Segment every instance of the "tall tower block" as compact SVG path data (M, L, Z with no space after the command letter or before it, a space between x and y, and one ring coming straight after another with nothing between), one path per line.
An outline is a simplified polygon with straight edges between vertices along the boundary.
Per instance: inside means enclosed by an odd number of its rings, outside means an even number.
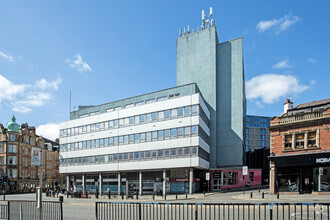
M192 83L196 83L206 101L211 113L211 124L210 122L211 135L210 164L211 168L220 167L242 166L244 163L245 117L246 113L243 57L242 44L242 38L235 39L225 42L219 43L215 22L206 20L206 25L203 17L201 30L199 31L187 34L183 33L177 40L177 86Z

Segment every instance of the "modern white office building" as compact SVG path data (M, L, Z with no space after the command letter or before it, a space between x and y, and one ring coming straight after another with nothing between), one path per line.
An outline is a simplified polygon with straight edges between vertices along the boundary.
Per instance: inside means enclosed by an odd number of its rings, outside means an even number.
M177 193L207 191L207 184L206 174L210 168L219 175L228 176L235 176L236 171L241 169L244 164L245 124L246 113L242 37L232 40L220 43L211 9L210 17L206 19L203 12L202 27L195 32L181 32L177 40L177 86L172 88L100 105L94 106L82 106L77 110L70 113L70 120L60 124L60 131L61 163L60 172L66 175L68 189L80 190L84 192L93 190L119 192L126 191L126 183L140 192L154 192L159 191ZM231 185L238 185L239 180L231 181Z
M77 190L88 191L94 190L105 191L110 190L114 192L126 191L126 180L133 186L134 190L155 192L165 186L168 192L192 192L199 190L200 184L199 171L209 170L209 159L210 113L195 83L123 100L99 106L83 108L75 112L76 116L71 114L72 120L64 122L60 124L61 161L60 172L67 175L68 188L73 187Z

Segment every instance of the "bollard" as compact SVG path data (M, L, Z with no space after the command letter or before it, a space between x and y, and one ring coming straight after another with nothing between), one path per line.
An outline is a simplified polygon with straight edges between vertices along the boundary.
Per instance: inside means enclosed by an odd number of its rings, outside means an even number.
M166 200L166 193L164 196L164 200Z
M277 192L277 199L279 199L279 192Z
M260 187L258 191L260 194Z
M112 198L111 197L111 193L112 192L108 191L108 199Z
M250 198L253 198L253 193L251 192L250 194Z
M176 195L176 201L178 199L178 195Z
M203 191L204 197L205 195L205 191Z
M186 200L188 197L187 196L187 192L185 195Z
M262 192L262 199L264 199L264 192Z
M121 193L122 199L124 199L124 193L123 192Z
M155 194L153 192L153 200L155 200Z
M98 199L99 195L97 190L95 195L96 199Z
M136 194L136 198L138 201L139 196L137 191Z

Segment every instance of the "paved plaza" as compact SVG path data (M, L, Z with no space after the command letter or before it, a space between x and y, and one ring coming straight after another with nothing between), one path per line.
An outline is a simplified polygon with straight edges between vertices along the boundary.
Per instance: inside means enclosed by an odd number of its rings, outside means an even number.
M238 192L215 193L199 194L188 195L188 200L184 194L174 195L168 195L165 201L161 196L156 196L154 201L152 195L139 196L137 201L134 195L134 199L122 200L121 197L113 198L109 200L107 196L103 196L98 199L94 197L86 199L79 198L68 198L64 196L63 210L64 212L64 219L75 219L84 220L95 219L95 201L106 202L112 201L113 202L152 202L181 203L258 203L256 204L263 203L315 203L330 202L330 195L280 195L280 199L277 199L276 195L269 195L268 189L264 189L259 192L259 190L246 191L244 195L242 191ZM35 200L36 196L35 194L32 193L28 194L6 195L6 200ZM43 199L45 201L58 201L58 198L46 197L44 194ZM264 199L262 199L262 192L264 192ZM0 196L0 200L2 200L4 196ZM252 199L251 197L252 192Z

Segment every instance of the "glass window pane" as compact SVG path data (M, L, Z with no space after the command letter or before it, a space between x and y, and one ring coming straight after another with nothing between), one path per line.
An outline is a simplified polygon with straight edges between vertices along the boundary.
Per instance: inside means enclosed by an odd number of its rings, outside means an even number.
M152 120L151 112L150 114L149 112L146 116L147 123L150 123Z
M119 136L119 144L122 145L124 141L123 139L125 138L123 136Z
M189 127L185 127L184 130L185 133L183 134L186 136L190 136L191 128Z
M134 158L135 160L139 160L139 152L135 152L134 154Z
M135 143L139 143L140 134L139 136L139 134L135 134L134 140L135 138Z
M159 121L164 120L164 111L159 111L161 112L158 112Z
M191 107L190 106L186 106L184 109L184 116L191 116Z
M95 126L95 130L96 132L99 131L99 127L100 129L99 124L100 123L96 123Z
M140 116L135 116L135 123L136 125L140 124Z
M170 150L171 156L172 157L176 157L176 148L174 148Z
M151 141L151 132L147 132L146 135L146 141L148 141L146 142Z
M176 109L172 109L171 112L171 116L172 120L173 118L177 118L178 114L178 110Z
M198 126L192 126L191 131L193 135L199 134L198 133Z
M164 151L164 155L165 157L169 157L169 149L165 149Z
M109 145L112 146L113 146L114 142L113 141L113 137L110 137L109 140Z
M114 137L113 140L114 138L114 145L117 146L118 144L118 137Z
M114 127L114 128L118 128L118 120L117 119L113 121Z
M154 122L158 120L157 113L158 112L153 112L152 115L152 121Z
M104 145L104 139L100 139L100 147L103 147Z
M152 134L152 140L155 141L157 140L157 131L153 131Z
M134 116L131 116L129 119L129 124L132 125L134 124Z
M177 136L177 130L178 129L174 128L172 129L171 130L171 138L176 138Z
M158 158L162 158L163 156L163 150L157 150L158 156Z
M146 139L145 134L146 133L142 133L140 134L141 142L145 142L145 137Z
M185 147L184 150L184 155L190 155L190 148L189 147Z
M112 129L113 129L114 125L114 121L109 121L109 128Z
M129 118L125 118L124 121L124 126L129 126Z
M104 130L104 122L101 122L100 125L100 130Z
M184 111L183 107L179 107L181 108L178 108L178 117L183 117L184 115Z
M87 149L90 149L90 141L88 140L86 144L87 144Z
M171 130L167 129L163 132L165 132L165 139L169 139L170 137L170 131Z
M140 158L141 160L145 159L145 155L143 150L141 153L140 151Z
M124 119L119 119L119 127L123 127L124 125Z
M192 115L197 115L198 113L198 105L193 105L192 108Z
M183 136L183 128L181 127L182 128L178 128L178 136L181 137Z
M165 110L165 120L166 120L170 118L170 110Z
M108 138L105 138L104 141L104 145L105 147L109 146Z
M164 132L165 131L161 130L159 131L158 132L158 140L163 140L164 138Z
M128 135L125 135L124 138L124 144L128 144Z
M145 123L146 121L146 116L144 114L140 116L140 120L141 124Z
M178 156L182 156L182 152L183 154L182 149L183 148L178 148L177 154Z
M130 135L129 136L129 143L134 143L134 135L132 134Z

